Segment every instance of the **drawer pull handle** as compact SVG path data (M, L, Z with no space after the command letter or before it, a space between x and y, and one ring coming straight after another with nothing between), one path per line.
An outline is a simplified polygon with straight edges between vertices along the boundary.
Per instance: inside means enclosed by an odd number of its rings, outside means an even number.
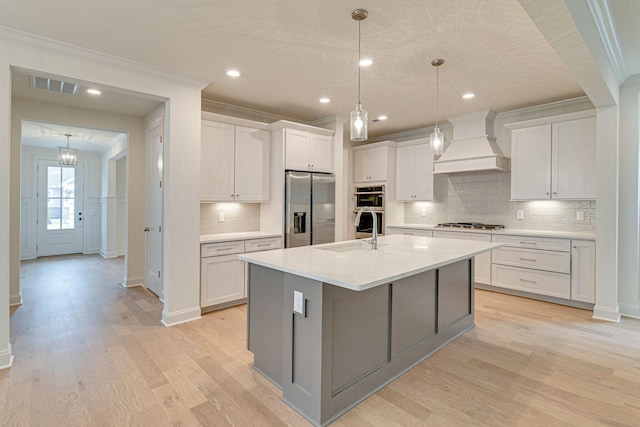
M530 242L524 241L520 241L520 244L529 245L537 245L537 242Z
M530 283L537 284L537 282L533 280L529 280L520 278L519 280L522 282L526 282Z
M520 257L519 259L523 261L528 261L537 262L537 260L536 259L528 258L524 258Z
M256 246L261 247L269 246L272 244L269 243L261 243Z
M234 248L230 247L227 247L223 248L219 248L215 249L218 251L222 251L231 250Z

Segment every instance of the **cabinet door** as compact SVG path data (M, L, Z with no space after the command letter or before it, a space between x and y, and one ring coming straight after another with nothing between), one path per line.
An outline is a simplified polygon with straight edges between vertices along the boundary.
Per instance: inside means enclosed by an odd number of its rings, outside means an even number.
M309 160L312 166L312 170L315 172L322 172L333 173L333 140L331 136L329 136L310 134L310 145Z
M550 199L551 177L551 125L543 125L529 128L517 129L512 132L511 153L512 157L511 186L511 200L537 200Z
M475 256L474 275L474 282L484 284L491 284L491 271L492 267L491 252L489 251ZM492 238L490 234L470 233L460 232L438 231L433 231L433 237L442 238L448 238L466 240L471 240L491 242Z
M285 169L290 170L299 170L306 171L310 169L311 162L309 157L310 149L310 136L307 132L288 129L285 130Z
M415 196L414 201L430 201L434 200L434 186L433 163L433 157L431 149L428 144L415 145Z
M206 201L230 201L234 200L234 152L235 126L226 124L213 122L203 121L201 129L201 200Z
M595 118L591 117L583 119L559 123L552 125L552 199L595 199L595 178L596 146L595 141L596 127Z
M396 154L396 201L402 202L415 201L416 197L415 185L416 181L416 146L409 146L405 147L398 147Z
M388 151L387 147L378 147L376 148L366 149L354 151L354 182L383 181L387 181L387 165Z
M244 267L241 261L237 259L237 255L222 256L203 258L201 260L201 307L206 307L238 300L245 298Z
M571 299L574 300L589 303L595 303L595 242L591 241L582 241L572 240L571 265Z
M265 130L261 130L237 126L235 134L235 196L236 201L265 201L269 199L270 133Z

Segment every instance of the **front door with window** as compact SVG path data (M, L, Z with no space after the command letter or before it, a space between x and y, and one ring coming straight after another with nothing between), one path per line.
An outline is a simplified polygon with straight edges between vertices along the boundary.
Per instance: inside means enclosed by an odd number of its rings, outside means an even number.
M38 160L38 239L37 252L38 256L46 256L79 253L83 253L83 167L80 163L75 167L60 166L56 161L46 160Z

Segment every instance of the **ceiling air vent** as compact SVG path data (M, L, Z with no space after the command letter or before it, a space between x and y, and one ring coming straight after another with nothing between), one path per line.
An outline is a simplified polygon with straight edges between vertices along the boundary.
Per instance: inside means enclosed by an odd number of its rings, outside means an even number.
M69 94L72 95L76 95L79 87L77 84L65 82L64 81L46 78L35 76L31 76L31 88L43 89L59 93Z

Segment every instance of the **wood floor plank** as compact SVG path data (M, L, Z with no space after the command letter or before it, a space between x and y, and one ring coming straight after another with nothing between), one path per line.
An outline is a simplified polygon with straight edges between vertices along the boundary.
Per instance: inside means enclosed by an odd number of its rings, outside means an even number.
M168 328L161 325L163 303L145 288L125 288L119 285L124 271L122 259L104 259L99 256L64 256L22 262L21 269L22 306L11 308L10 332L15 359L13 368L0 372L0 424L10 426L228 426L309 426L306 420L281 400L281 391L252 369L253 356L246 348L246 305L238 306L206 314L200 320ZM476 327L336 420L332 425L353 427L390 426L640 426L640 320L624 318L619 324L593 320L589 311L492 292L475 291Z

